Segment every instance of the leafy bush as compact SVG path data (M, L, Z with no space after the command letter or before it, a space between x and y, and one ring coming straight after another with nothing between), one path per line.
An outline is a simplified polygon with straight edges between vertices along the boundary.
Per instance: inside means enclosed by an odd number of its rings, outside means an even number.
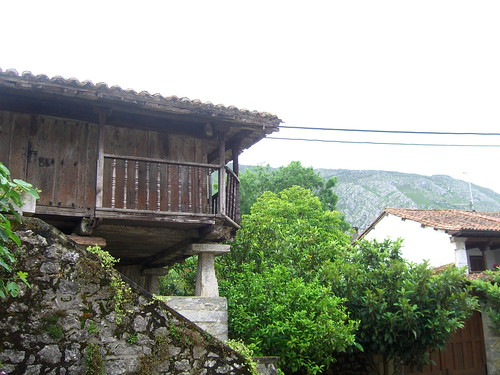
M492 323L492 329L498 334L500 334L500 273L498 268L494 271L484 271L484 279L477 279L472 281L472 285L475 292L479 297L479 298L490 318Z
M230 279L222 280L220 285L222 294L227 295L229 308L229 319L230 335L243 341L253 349L256 355L276 355L280 357L284 372L318 374L334 360L334 352L344 350L354 342L354 332L357 324L348 318L348 314L342 304L343 300L336 297L316 280L306 281L298 277L293 277L292 272L282 265L276 265L258 273L251 270L252 267L243 266L241 272L237 273Z
M376 242L362 241L346 252L343 260L330 273L334 293L345 298L347 308L353 318L361 322L355 339L364 348L364 354L355 348L351 348L356 357L363 357L375 367L374 358L382 358L382 367L400 363L419 366L426 362L428 349L443 349L451 337L452 333L463 326L464 322L477 307L477 301L471 294L463 269L450 266L440 273L435 273L426 263L418 264L409 263L400 257L400 242L387 241L380 243Z
M16 297L19 293L19 281L29 286L27 279L28 273L15 269L15 256L7 245L13 243L20 247L20 241L17 235L13 232L10 219L5 215L13 215L14 221L21 221L21 217L15 208L22 206L22 194L27 193L38 199L38 192L28 183L18 179L12 179L9 170L0 162L0 298L4 299L8 296Z
M195 294L195 290L198 260L194 255L193 257L188 258L182 263L177 263L169 268L168 274L159 278L160 286L160 294L164 296L191 296Z

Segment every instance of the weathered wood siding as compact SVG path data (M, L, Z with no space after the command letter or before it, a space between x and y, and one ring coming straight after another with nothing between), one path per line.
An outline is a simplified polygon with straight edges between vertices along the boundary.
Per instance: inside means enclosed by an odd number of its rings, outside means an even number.
M81 122L42 116L0 111L0 160L6 164L11 170L13 177L27 180L42 191L37 205L51 207L66 208L76 213L85 214L93 208L95 200L95 176L97 125L91 123Z

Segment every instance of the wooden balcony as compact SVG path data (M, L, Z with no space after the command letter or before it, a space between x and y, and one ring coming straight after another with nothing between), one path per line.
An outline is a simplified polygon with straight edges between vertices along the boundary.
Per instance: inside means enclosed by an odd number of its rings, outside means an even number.
M115 256L122 259L122 264L142 264L152 267L164 266L181 260L189 255L184 253L184 249L191 243L202 241L222 241L230 238L238 227L239 217L238 201L239 179L231 169L220 165L108 154L103 154L102 175L98 180L103 182L101 186L97 185L95 213L89 232L92 236L103 237L107 243L106 248Z

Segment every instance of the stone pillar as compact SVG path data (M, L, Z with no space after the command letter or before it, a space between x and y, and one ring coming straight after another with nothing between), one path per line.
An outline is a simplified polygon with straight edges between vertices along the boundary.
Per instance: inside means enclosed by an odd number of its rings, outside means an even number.
M145 268L141 265L130 265L126 266L118 266L117 270L125 276L141 287L145 289L149 292L153 294L159 294L159 281L158 277L166 275L169 271L165 268Z
M458 267L469 267L467 252L465 244L465 238L453 238L452 242L454 242L455 246L455 265ZM468 269L466 273L469 273Z
M212 244L191 244L187 250L187 253L191 255L198 255L198 270L195 293L196 296L207 297L219 297L217 279L215 273L215 256L224 254L230 251L230 245Z
M215 253L203 253L198 255L198 267L196 284L195 291L195 296L208 297L219 297L218 287L218 283L215 272Z
M167 274L169 270L159 267L161 268L147 268L142 270L142 274L144 281L143 287L149 292L153 294L160 294L159 281L159 276L163 276Z

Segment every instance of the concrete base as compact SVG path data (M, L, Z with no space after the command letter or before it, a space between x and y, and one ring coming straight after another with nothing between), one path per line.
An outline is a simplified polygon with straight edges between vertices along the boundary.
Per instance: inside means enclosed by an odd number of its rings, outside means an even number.
M257 366L257 372L262 375L277 375L278 373L278 367L279 357L255 357L252 359L256 362Z
M228 324L227 299L223 297L182 297L174 296L167 299L167 305L212 335L223 341L227 341L228 337Z

